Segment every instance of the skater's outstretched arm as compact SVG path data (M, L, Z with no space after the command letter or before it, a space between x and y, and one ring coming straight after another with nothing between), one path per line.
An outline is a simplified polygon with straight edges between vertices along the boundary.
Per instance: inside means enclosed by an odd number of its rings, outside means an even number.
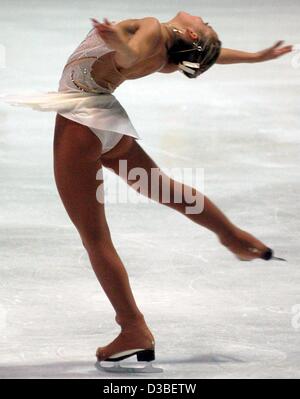
M238 50L223 48L221 49L221 53L217 61L218 64L223 64L246 63L254 63L266 61L275 59L284 55L285 54L290 53L293 49L293 45L283 45L284 41L277 41L272 47L256 52L247 52Z

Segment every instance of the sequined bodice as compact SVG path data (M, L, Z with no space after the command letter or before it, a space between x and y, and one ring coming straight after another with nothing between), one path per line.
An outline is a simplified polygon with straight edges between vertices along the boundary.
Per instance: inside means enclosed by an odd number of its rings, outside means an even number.
M85 38L71 55L68 60L63 72L59 87L60 90L73 89L97 94L108 93L112 93L126 78L118 70L115 64L113 55L115 51L109 48L97 33L95 29L92 29Z

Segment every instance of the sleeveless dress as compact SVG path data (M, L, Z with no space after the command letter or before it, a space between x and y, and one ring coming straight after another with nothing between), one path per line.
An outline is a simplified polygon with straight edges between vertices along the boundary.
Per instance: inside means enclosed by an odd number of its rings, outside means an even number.
M54 111L66 118L86 126L102 141L102 153L108 152L126 135L139 139L139 136L123 107L112 93L126 79L116 67L113 56L115 51L109 48L98 34L95 27L88 32L86 37L69 57L61 75L57 92L36 93L25 95L4 95L1 99L12 105L29 107L39 111ZM97 66L97 84L93 77L93 64Z

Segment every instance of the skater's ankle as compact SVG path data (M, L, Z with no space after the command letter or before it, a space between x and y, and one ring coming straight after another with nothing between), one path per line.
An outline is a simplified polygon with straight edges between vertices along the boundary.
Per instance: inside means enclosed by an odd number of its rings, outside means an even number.
M225 231L222 231L218 236L219 240L223 246L228 246L228 244L236 240L237 238L238 233L239 229L234 226L234 227Z
M144 317L142 313L136 313L138 314L122 316L116 315L115 318L116 322L121 326L122 330L128 328L132 327L130 326L135 326L138 324L146 324Z
M139 320L133 321L125 323L121 328L121 333L125 334L127 336L136 336L141 338L144 337L144 339L148 339L150 344L150 341L154 346L154 337L151 331L143 318Z

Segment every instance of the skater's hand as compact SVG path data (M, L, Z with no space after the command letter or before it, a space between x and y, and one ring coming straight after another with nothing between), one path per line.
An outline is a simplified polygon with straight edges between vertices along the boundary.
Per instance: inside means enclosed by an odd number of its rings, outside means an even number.
M283 45L284 41L282 41L282 40L277 42L271 47L260 51L255 54L256 62L261 62L275 59L293 51L293 46L291 45Z
M121 29L109 22L108 19L104 18L104 22L101 23L94 19L91 19L94 27L98 33L107 45L109 47L114 50L115 50L114 59L117 67L129 68L135 63L138 57L136 52L128 43L125 39Z
M236 255L239 260L248 261L259 258L263 259L265 254L270 249L260 241L250 234L240 229L236 228L232 234L224 236L219 238L222 244L228 249Z
M91 18L92 23L97 32L109 47L115 50L121 50L124 46L125 44L123 39L118 28L114 25L106 18L104 18L102 23L93 18Z

